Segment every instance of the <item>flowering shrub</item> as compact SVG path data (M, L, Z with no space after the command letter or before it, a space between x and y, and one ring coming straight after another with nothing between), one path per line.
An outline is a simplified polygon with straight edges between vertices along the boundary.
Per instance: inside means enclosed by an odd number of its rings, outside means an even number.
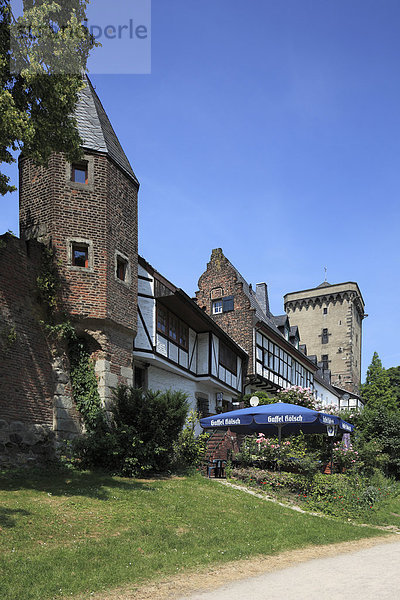
M311 409L316 410L316 401L310 388L304 388L300 386L292 386L288 388L280 390L277 394L277 400L280 401L291 404L295 404Z
M280 390L277 394L278 401L281 401L286 403L295 404L314 410L320 411L334 415L339 415L339 410L338 406L333 404L323 405L320 400L315 398L311 388L304 388L300 386L292 386L288 388Z
M302 474L270 472L256 468L240 469L233 468L232 476L250 486L265 491L270 494L287 495L303 507L330 515L345 518L354 518L363 520L369 512L373 511L377 505L386 501L390 495L398 495L398 486L386 479L381 475L369 479L355 475L339 474L330 475L316 474L312 479Z
M339 441L334 443L333 450L333 459L335 464L339 470L348 469L353 469L356 467L359 460L359 456L358 452L353 449L351 443L347 446L342 442Z
M282 459L289 455L290 451L291 442L288 440L282 441L280 446L279 443L278 438L268 438L264 436L261 432L256 440L256 443L258 447L258 456L267 460L275 461L279 458Z
M354 408L346 409L341 410L338 414L343 420L353 424L357 426L361 413L360 409L359 409L355 407Z
M239 462L242 467L248 467L256 465L260 468L267 468L274 469L279 468L286 471L303 473L309 476L315 474L320 467L320 463L317 458L314 452L310 452L307 448L304 434L302 434L282 440L280 445L277 437L268 438L262 433L257 436L247 436L244 440L241 446L241 452L235 456L235 462Z

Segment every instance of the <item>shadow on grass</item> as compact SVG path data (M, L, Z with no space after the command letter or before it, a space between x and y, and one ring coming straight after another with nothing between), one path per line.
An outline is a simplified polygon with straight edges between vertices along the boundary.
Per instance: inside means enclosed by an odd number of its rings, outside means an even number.
M3 507L0 507L0 526L4 528L13 528L16 524L16 516L20 515L21 516L27 516L31 514L30 512L22 509L11 509Z
M108 500L114 491L120 490L124 492L141 490L151 492L156 491L153 485L145 480L125 479L115 477L100 471L81 471L52 466L45 469L13 470L0 472L0 491L34 490L57 496L82 496L102 500Z

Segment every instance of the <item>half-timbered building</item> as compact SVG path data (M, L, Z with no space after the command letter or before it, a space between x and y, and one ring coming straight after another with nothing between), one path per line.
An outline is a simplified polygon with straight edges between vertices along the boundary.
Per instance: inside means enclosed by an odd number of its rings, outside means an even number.
M206 270L199 279L199 289L196 293L197 303L224 331L246 350L249 360L245 383L246 392L250 393L259 390L264 390L273 394L279 390L295 385L314 390L314 375L319 367L307 357L305 348L301 349L299 342L300 337L298 327L291 327L287 315L273 316L269 307L267 284L263 283L257 284L255 291L224 255L221 249L214 249Z
M138 278L138 330L134 345L134 383L136 387L157 390L171 389L184 391L188 396L191 408L200 412L202 416L230 409L232 405L243 392L244 375L246 371L247 355L182 289L178 288L166 279L141 257L139 257Z

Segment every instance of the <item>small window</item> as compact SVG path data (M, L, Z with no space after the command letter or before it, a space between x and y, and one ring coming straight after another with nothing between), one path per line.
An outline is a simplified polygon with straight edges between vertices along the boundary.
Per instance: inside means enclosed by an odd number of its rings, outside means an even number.
M180 322L180 328L179 343L183 348L187 348L188 346L188 327L182 322Z
M157 309L157 330L161 333L166 334L167 332L167 326L168 320L167 315L167 311L160 306L158 306Z
M89 249L88 245L84 244L72 243L72 265L77 267L88 268L89 264Z
M144 368L139 367L135 367L134 370L134 388L139 389L145 389L146 372Z
M88 184L88 167L87 163L81 163L77 164L72 164L71 179L71 181L75 183Z
M213 314L218 314L222 313L222 307L223 309L222 300L216 300L218 301L214 301L212 306L213 310Z
M323 313L325 316L328 312L328 311L327 307L324 307L323 309Z
M329 340L329 338L328 329L324 328L322 331L322 344L327 344Z
M127 275L128 262L120 256L117 256L116 263L116 277L122 281L126 281Z
M169 317L169 338L174 341L178 341L178 336L179 322L177 318L173 315L170 312Z
M328 355L322 355L321 358L321 362L323 363L322 367L324 370L328 370L329 368L329 360Z
M199 413L199 417L202 418L208 417L210 415L209 406L209 402L207 398L197 398L197 412Z
M228 370L235 375L237 374L237 361L236 354L226 345L220 340L219 345L219 364Z
M232 296L226 296L221 299L213 301L212 306L212 310L213 314L219 314L232 311L234 310L234 297Z

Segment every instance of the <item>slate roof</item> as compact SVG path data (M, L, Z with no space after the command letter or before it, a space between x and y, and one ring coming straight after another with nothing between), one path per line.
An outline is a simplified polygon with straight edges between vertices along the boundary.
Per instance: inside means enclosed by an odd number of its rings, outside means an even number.
M243 284L243 290L246 295L249 299L251 307L255 310L255 314L258 321L266 323L270 327L276 332L279 336L284 337L278 328L275 324L273 315L269 312L270 313L266 314L260 305L256 297L256 293L239 272L234 266L230 263L234 270L236 274L238 282Z
M285 314L283 315L273 316L273 319L277 327L284 327L286 324L288 320L288 316Z
M118 139L118 138L88 76L84 74L84 79L87 85L80 93L75 113L79 134L83 142L83 148L90 150L105 153L127 174L138 184L139 183Z

